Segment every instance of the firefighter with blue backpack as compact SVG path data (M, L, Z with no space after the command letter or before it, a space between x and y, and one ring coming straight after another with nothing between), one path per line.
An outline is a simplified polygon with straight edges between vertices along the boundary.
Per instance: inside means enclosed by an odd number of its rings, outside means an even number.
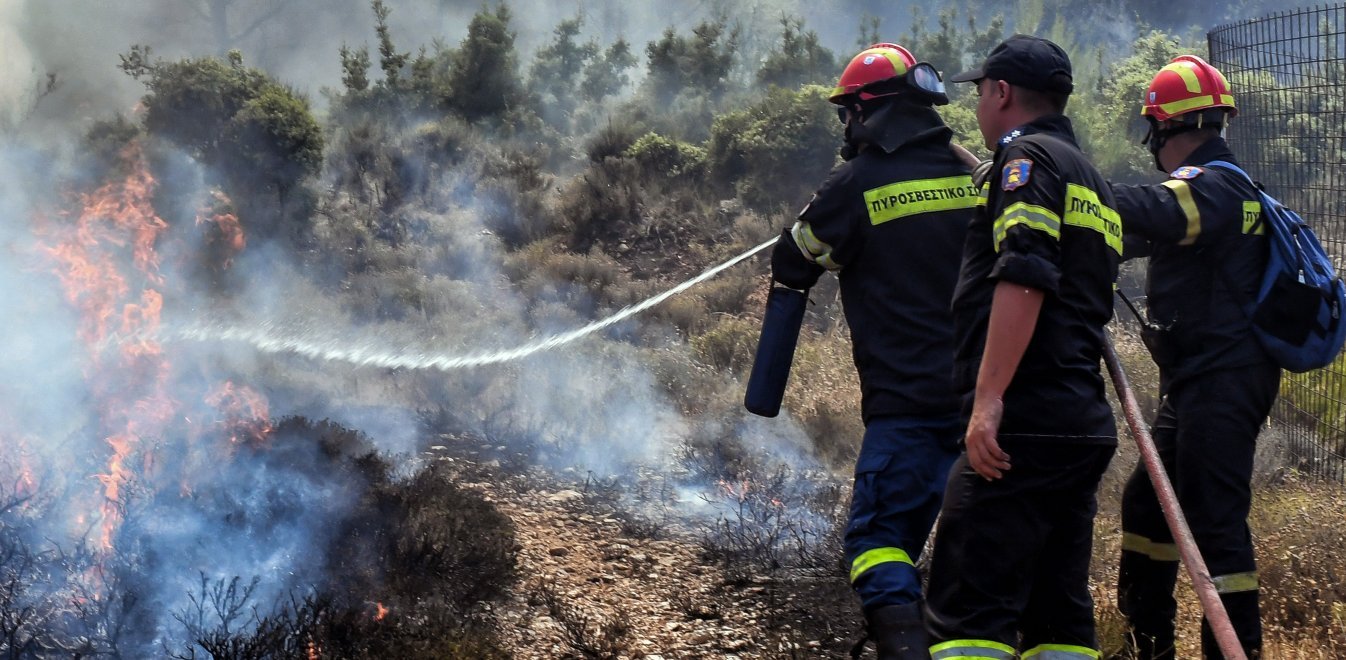
M1248 520L1256 438L1279 390L1280 368L1255 337L1249 305L1257 296L1267 267L1269 244L1258 188L1237 168L1237 160L1222 136L1225 125L1239 113L1225 76L1197 56L1177 56L1153 77L1140 110L1150 125L1145 141L1166 181L1150 185L1113 185L1125 232L1125 258L1149 256L1146 289L1148 313L1141 335L1160 371L1160 406L1152 428L1154 441L1237 636L1249 658L1260 657L1262 642L1257 571ZM1125 657L1141 659L1174 658L1176 602L1173 594L1179 567L1179 553L1143 465L1138 465L1124 488L1122 507L1123 538L1117 601L1130 626ZM1205 658L1222 658L1208 622L1203 620L1201 638Z

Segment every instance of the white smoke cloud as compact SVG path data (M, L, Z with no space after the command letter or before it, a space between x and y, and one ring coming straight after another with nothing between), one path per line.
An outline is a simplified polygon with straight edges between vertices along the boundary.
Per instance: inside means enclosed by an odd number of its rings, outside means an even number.
M3 45L4 55L0 59L0 129L14 124L24 111L24 100L28 97L37 81L33 67L32 59L20 34L19 20L25 10L25 0L0 0L0 45Z
M807 438L792 423L737 417L707 421L686 417L662 386L646 351L598 335L508 364L445 372L359 366L315 356L267 353L243 341L164 341L173 413L160 436L147 433L134 466L150 474L128 502L123 554L145 580L154 634L165 634L198 579L261 578L267 585L258 602L320 579L328 537L359 494L312 471L322 459L306 439L277 437L274 450L219 446L220 412L205 400L210 387L229 379L265 394L273 419L297 414L365 431L377 449L403 457L424 447L416 406L441 405L490 439L531 441L548 465L608 475L625 473L634 463L667 470L695 424L707 425L794 465L806 464ZM130 109L144 87L116 70L117 56L132 44L149 44L163 57L212 54L209 32L189 2L101 3L65 0L9 2L0 5L0 35L16 47L3 63L5 99L25 99L22 92L51 71L63 82L57 93L41 100L28 124L45 130L10 140L0 152L0 291L0 350L0 434L11 419L52 481L41 484L69 518L38 521L32 542L69 547L96 537L103 493L98 476L110 470L105 392L118 387L90 380L96 358L120 345L89 346L76 339L81 321L66 302L34 220L47 212L57 224L72 220L58 214L89 182L61 165L74 149L47 137L62 129L73 140L82 124ZM255 241L234 261L237 288L224 297L191 277L205 234L190 219L194 198L178 209L157 209L171 221L162 243L166 330L195 322L242 328L265 326L326 345L419 353L429 358L512 348L585 325L604 314L576 285L554 283L535 296L512 284L504 272L504 249L484 225L479 200L463 197L449 211L425 212L422 253L446 245L453 270L412 263L402 275L415 291L431 291L444 309L392 319L343 306L350 302L406 308L391 277L362 298L324 287L292 261L292 253ZM335 45L372 43L373 20L364 1L295 0L251 36L248 60L311 92L338 78ZM581 11L591 30L629 36L637 50L670 23L684 29L718 8L690 0L637 9L615 2L556 7L539 1L513 5L523 50L536 46L557 21ZM408 49L439 36L456 44L477 4L390 3L398 46ZM178 185L202 185L207 177L191 172L175 174ZM757 17L774 19L763 2ZM688 350L671 341L666 351Z

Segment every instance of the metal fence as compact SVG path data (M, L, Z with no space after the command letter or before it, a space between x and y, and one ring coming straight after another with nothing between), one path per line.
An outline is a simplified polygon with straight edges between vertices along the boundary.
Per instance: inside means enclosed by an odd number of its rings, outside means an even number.
M1218 27L1208 34L1210 62L1227 75L1241 113L1229 126L1226 136L1248 171L1273 195L1294 209L1312 225L1341 272L1346 255L1346 4L1299 9ZM1309 374L1285 376L1273 417L1286 432L1292 461L1304 471L1325 478L1346 482L1346 359L1340 358L1331 366Z

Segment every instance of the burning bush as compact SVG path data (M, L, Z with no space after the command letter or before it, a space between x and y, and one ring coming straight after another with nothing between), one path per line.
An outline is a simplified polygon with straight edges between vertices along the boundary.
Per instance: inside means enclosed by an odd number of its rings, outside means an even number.
M106 547L82 540L68 547L50 540L43 521L60 518L50 510L65 498L45 491L38 475L5 495L0 520L0 646L24 656L116 655L142 658L159 650L180 658L337 658L499 657L490 628L479 615L479 604L498 599L513 579L513 525L479 497L455 486L446 470L432 466L405 480L394 479L390 464L371 451L364 435L332 423L287 417L270 429L263 442L239 442L233 422L197 437L195 451L162 453L151 475L123 484L120 522ZM180 484L175 488L153 487L165 481Z
M307 209L293 197L304 179L316 174L322 162L323 133L311 113L306 99L260 70L243 66L241 54L231 52L227 61L211 58L189 59L176 62L151 61L150 48L137 46L122 56L122 68L128 75L145 80L150 93L144 97L146 129L152 134L167 139L210 168L209 177L219 183L231 197L248 208L241 214L250 231L262 236L295 234L294 228L282 226L282 221L305 222Z

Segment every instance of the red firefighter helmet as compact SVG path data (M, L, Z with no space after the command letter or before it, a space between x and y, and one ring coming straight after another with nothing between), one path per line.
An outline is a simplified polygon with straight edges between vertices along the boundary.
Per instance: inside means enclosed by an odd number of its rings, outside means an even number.
M1226 78L1214 67L1195 55L1183 55L1175 58L1155 75L1148 87L1141 111L1142 115L1151 117L1160 122L1193 112L1224 108L1232 118L1238 114L1235 101Z
M870 46L855 56L844 69L836 86L828 99L833 103L842 103L842 97L857 94L862 101L897 93L893 92L875 94L861 91L865 86L893 78L904 76L916 63L914 56L902 46L890 43L878 43Z

